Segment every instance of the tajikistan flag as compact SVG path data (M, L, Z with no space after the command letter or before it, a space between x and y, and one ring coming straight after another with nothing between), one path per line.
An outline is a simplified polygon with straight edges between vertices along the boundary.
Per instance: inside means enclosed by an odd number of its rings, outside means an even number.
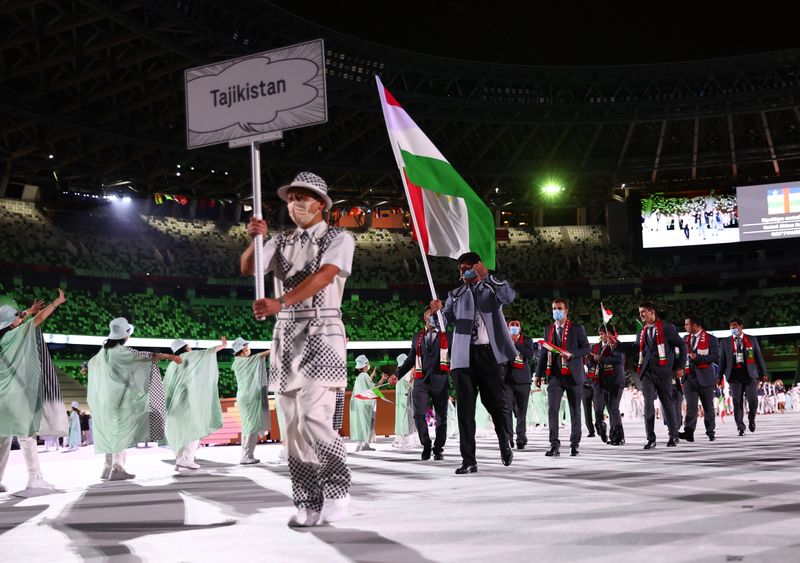
M495 246L494 219L491 211L410 117L376 76L377 84L390 142L404 182L415 222L419 228L422 248L427 255L457 258L462 254L471 251L478 253L488 269L495 269Z

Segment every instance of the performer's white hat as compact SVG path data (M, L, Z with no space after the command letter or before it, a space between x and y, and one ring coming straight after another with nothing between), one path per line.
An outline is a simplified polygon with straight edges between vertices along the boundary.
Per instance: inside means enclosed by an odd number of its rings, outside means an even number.
M128 337L133 334L134 328L124 317L120 317L113 320L109 323L110 332L107 338L110 340L119 340Z
M18 316L18 311L13 307L9 305L3 305L0 309L0 330L4 329L11 325Z
M357 369L361 369L369 365L369 361L365 355L360 355L356 358L355 363L355 368Z
M247 345L249 344L249 342L240 337L233 342L232 347L234 353L237 354Z
M278 188L277 193L279 197L285 201L288 201L287 197L287 193L290 188L297 187L309 190L320 196L325 202L325 210L332 208L332 201L328 194L328 188L326 182L319 176L311 172L303 171L296 175L290 184Z
M397 356L396 361L398 365L402 365L406 360L407 358L407 354L404 353Z
M79 403L77 401L73 401L71 404L71 407L76 409L79 408Z
M179 350L180 350L188 344L183 340L181 339L176 339L171 343L170 347L173 353L175 353Z

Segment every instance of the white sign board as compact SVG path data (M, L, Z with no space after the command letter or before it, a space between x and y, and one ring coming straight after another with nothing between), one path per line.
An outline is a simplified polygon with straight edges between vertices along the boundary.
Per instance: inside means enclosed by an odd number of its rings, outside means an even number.
M325 75L324 43L322 39L201 67L185 70L187 145L189 149L221 143L327 122Z

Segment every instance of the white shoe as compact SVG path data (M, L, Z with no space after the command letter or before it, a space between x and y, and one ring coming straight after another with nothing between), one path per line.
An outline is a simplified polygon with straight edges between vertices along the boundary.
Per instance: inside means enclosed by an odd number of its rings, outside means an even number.
M254 458L244 458L240 460L240 465L249 465L256 464L260 463L260 459Z
M348 508L350 500L350 496L349 494L344 497L339 499L326 499L321 514L321 522L326 523L333 523L345 519L348 515Z
M121 468L113 468L110 473L108 480L110 481L125 480L134 479L136 475L130 474Z
M40 477L31 477L28 481L26 489L55 489L55 487L51 484Z
M287 462L288 460L288 455L285 447L281 449L281 450L278 457L278 460L282 462Z
M192 470L196 470L201 468L201 466L195 462L184 459L175 460L177 461L175 466L176 470L179 468L184 468Z
M365 443L361 449L360 451L375 451L375 449L368 444L370 443Z
M315 511L303 508L299 508L295 514L290 517L288 524L291 527L309 527L316 526L320 521L320 513Z

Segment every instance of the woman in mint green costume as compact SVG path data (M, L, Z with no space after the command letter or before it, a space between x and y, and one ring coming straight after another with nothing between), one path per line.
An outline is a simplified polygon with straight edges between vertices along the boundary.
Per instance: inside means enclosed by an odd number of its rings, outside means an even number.
M261 461L254 457L255 449L259 434L265 434L269 431L271 423L269 408L268 385L268 377L266 367L266 357L271 351L266 351L256 354L251 354L249 343L242 338L237 338L232 345L235 356L232 367L237 381L237 405L240 415L242 424L241 441L242 446L241 465L257 464Z

